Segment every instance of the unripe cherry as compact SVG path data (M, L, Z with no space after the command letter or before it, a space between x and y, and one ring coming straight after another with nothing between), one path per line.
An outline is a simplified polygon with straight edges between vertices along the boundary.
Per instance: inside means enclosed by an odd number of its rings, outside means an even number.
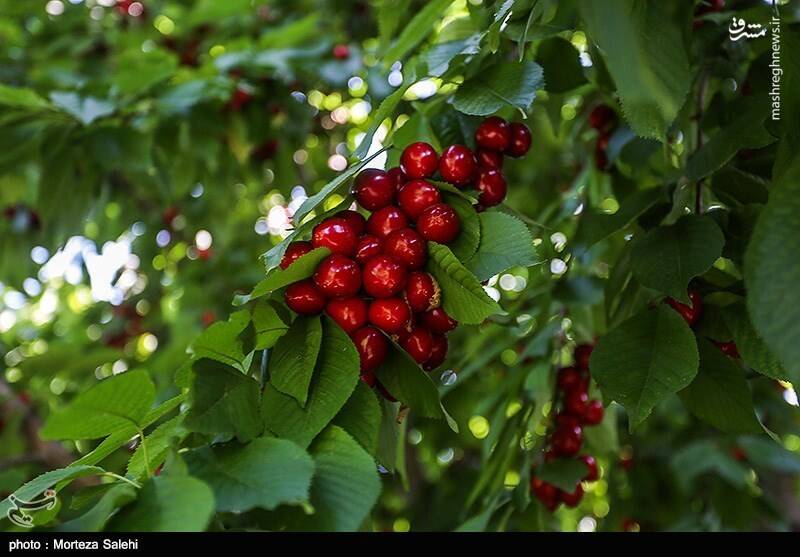
M478 127L475 134L475 139L478 146L487 149L503 152L507 149L511 141L511 129L508 123L502 118L496 116L492 116L484 120Z
M433 339L430 331L424 327L416 326L407 334L402 336L400 340L400 345L418 364L423 365L431 356L433 345Z
M405 148L401 155L400 162L400 167L404 174L410 179L426 178L431 176L436 172L438 165L438 158L435 150L430 144L423 142L415 142Z
M588 482L596 481L599 477L598 465L594 457L589 455L584 455L579 458L586 464L588 470L587 474L584 478L584 481L590 481Z
M582 428L578 426L570 427L558 428L552 436L551 443L554 453L559 456L564 457L570 457L576 455L580 450L583 441Z
M532 138L530 130L527 126L521 123L512 123L510 125L511 139L508 147L505 151L506 154L512 157L517 158L524 156L528 151L530 149Z
M396 206L387 206L373 213L369 218L367 222L367 230L369 234L382 238L386 238L393 231L402 229L407 227L409 223L408 219L404 213Z
M411 270L420 268L424 265L427 259L427 243L423 237L417 232L409 227L403 229L394 231L385 238L383 250L385 254L393 257L401 263Z
M349 335L353 333L367 324L367 304L363 299L356 297L336 299L330 300L326 307L326 313Z
M356 200L361 206L370 211L375 211L387 206L393 202L396 190L393 180L385 171L371 168L362 171L355 180L353 191Z
M432 346L430 356L423 366L425 370L430 371L435 369L441 365L446 359L448 348L448 342L445 335L437 334L432 334Z
M443 244L447 244L454 240L458 235L460 231L460 220L458 215L452 207L444 203L439 203L428 208L422 213L417 221L417 228L420 233L426 240L437 242Z
M382 255L378 255L366 261L363 267L363 286L365 291L370 295L377 298L387 298L397 295L405 286L407 275L405 267L398 261L390 256Z
M702 306L703 308L702 298L699 292L695 290L693 290L688 293L691 305L684 304L670 297L666 298L666 302L681 315L690 327L696 324L702 313Z
M367 234L365 234L358 239L355 252L355 260L363 265L369 258L382 253L383 245L383 241L378 237Z
M311 242L305 241L297 241L291 243L287 248L283 256L279 265L281 269L286 269L295 261L313 249Z
M415 271L409 274L405 290L405 297L413 312L418 313L425 312L440 305L441 293L439 286L433 276L426 272L420 271Z
M443 308L438 307L422 313L422 321L424 325L434 333L444 334L456 328L458 323L447 314Z
M400 190L407 181L407 178L404 174L400 167L393 167L388 170L387 173L390 178L395 186L397 192L401 191Z
M350 209L337 212L333 217L345 219L351 226L357 237L362 235L366 228L366 218L358 212Z
M416 220L424 210L431 206L441 202L441 194L438 188L426 180L413 180L404 184L397 195L398 204L405 214L413 220Z
M311 280L307 279L292 284L287 287L284 294L286 304L291 310L303 315L311 315L320 313L324 309L326 300L325 296Z
M353 254L357 240L356 234L349 222L341 218L333 217L323 221L315 226L312 233L312 244L314 248L325 247L335 254L349 255Z
M411 311L405 300L395 297L390 298L381 298L373 300L369 305L368 318L370 323L389 334L393 334L398 333L406 328L411 318Z
M576 507L579 504L583 497L584 493L583 488L579 482L572 493L561 490L559 494L561 502L566 506L572 508Z
M339 254L334 254L321 261L314 274L314 282L326 296L344 298L354 296L359 290L361 286L361 272L357 263L351 259Z
M439 172L445 181L460 187L466 186L473 180L477 167L477 163L471 150L467 147L463 145L451 145L443 152L439 162Z
M475 186L480 193L478 199L479 203L484 207L489 207L497 205L505 199L507 191L507 185L504 176L500 170L492 169L484 169L479 174Z
M491 169L501 169L504 161L503 153L489 149L480 148L476 151L475 155L480 168Z
M352 339L359 354L360 360L360 368L363 375L374 371L385 360L388 350L388 341L384 335L374 328L368 325L358 330L352 335Z
M585 425L596 425L602 422L604 414L604 408L602 402L599 400L590 400L587 404L583 418Z

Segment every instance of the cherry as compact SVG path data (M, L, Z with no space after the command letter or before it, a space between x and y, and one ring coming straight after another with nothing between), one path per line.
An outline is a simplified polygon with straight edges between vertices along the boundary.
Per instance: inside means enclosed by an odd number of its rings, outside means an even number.
M488 149L479 148L475 153L478 164L480 168L495 169L501 169L503 165L503 154L500 152Z
M234 91L231 97L228 102L228 107L233 111L237 112L241 110L243 106L244 106L252 100L253 96L250 92L241 87L237 87Z
M606 152L608 148L610 140L610 134L604 132L599 134L596 141L595 146L596 151L601 151Z
M367 234L360 237L357 242L355 252L355 260L362 264L372 257L381 253L383 248L383 241L378 237Z
M573 492L569 493L562 490L560 490L559 495L561 502L566 506L572 508L576 507L579 504L583 497L584 492L581 484L578 484Z
M251 158L256 161L262 162L274 158L279 148L279 141L276 139L270 139L256 146L251 153Z
M312 244L314 248L325 247L335 254L351 255L354 252L357 240L356 234L349 222L342 218L333 217L323 221L315 226L312 233Z
M291 284L287 287L284 295L287 306L292 310L299 314L308 315L321 313L325 306L326 300L324 295L311 280L308 279Z
M593 108L588 117L589 126L594 129L599 130L605 130L613 125L616 116L614 111L609 105L601 104Z
M401 208L409 218L416 220L424 210L431 206L441 202L441 195L439 189L429 182L422 180L414 180L404 184L400 190L397 197L398 203Z
M534 477L531 481L531 490L539 501L551 512L556 508L559 502L559 490L553 485L543 481L541 479Z
M509 147L512 138L510 125L502 118L496 116L492 116L484 120L478 127L475 134L475 139L478 146L487 149L503 152Z
M400 167L392 167L386 172L394 184L397 192L401 191L400 190L407 181L406 177Z
M454 240L460 231L460 220L458 215L452 207L444 203L438 203L428 208L422 213L417 221L417 228L420 233L426 240L446 244Z
M609 161L606 150L596 148L594 152L594 157L595 167L599 170L606 170L609 165Z
M398 261L392 257L384 255L378 255L367 260L363 267L363 285L365 290L368 294L377 298L386 298L394 296L400 292L404 287L406 282L407 274L405 267Z
M332 53L334 58L341 60L349 58L350 54L350 50L348 45L342 44L338 44L333 47Z
M373 213L367 221L367 230L369 234L382 238L386 237L393 231L402 229L407 227L409 223L408 219L404 213L396 206L387 206Z
M163 212L162 216L162 220L165 226L171 226L174 219L180 214L180 210L174 205L166 208ZM14 208L8 207L5 212L7 217L12 216L8 210Z
M438 158L435 150L430 144L423 142L415 142L405 148L401 155L400 162L400 167L403 173L409 178L413 179L426 178L431 176L436 172L438 165Z
M375 375L374 371L365 371L360 374L360 379L370 387L374 387L376 385L377 379L376 375Z
M577 388L582 384L583 376L575 367L567 367L559 370L557 377L557 386L563 391L570 391Z
M320 263L315 272L313 278L316 284L324 294L330 297L337 297L344 298L353 296L359 291L361 284L361 272L357 263L351 259L339 254L334 254L329 256Z
M354 184L353 193L357 202L363 207L370 211L375 211L389 205L393 202L396 190L393 180L385 171L377 169L371 168L362 171L357 177Z
M559 412L556 416L556 424L557 428L570 428L572 427L581 426L581 420L577 417L567 413Z
M409 269L417 269L423 266L427 259L427 243L418 232L409 228L405 228L393 232L386 237L383 250L385 254L393 257Z
M730 454L733 459L741 462L747 460L747 454L741 447L735 446L730 449Z
M740 354L736 345L734 342L721 342L717 343L717 347L726 355L732 358L736 359L740 359Z
M446 358L448 350L448 342L445 335L437 334L432 334L432 345L430 357L428 359L424 364L424 369L428 371L434 370L442 364Z
M334 215L337 218L341 218L348 222L357 236L361 236L364 232L366 228L366 218L357 211L347 209L340 211Z
M497 205L503 201L507 192L507 185L504 176L500 170L492 169L484 169L479 173L475 188L480 192L478 199L479 203L484 207L489 207Z
M388 352L388 342L384 335L371 326L367 325L353 333L352 338L360 357L360 368L363 377L367 373L373 372L385 359Z
M286 269L295 261L313 249L311 242L305 241L298 241L290 244L287 248L283 256L279 265L281 269Z
M575 364L578 369L585 370L589 370L589 363L590 357L594 349L594 344L582 344L577 346L574 351Z
M411 317L411 311L407 303L401 298L394 297L390 298L380 298L370 302L368 314L369 322L389 334L399 333L407 326Z
M602 422L604 414L604 408L602 402L598 400L592 400L588 402L583 419L586 425L596 425Z
M439 161L439 171L442 177L445 181L460 187L463 187L471 182L476 171L477 163L472 151L464 145L451 145L443 152Z
M579 418L584 418L585 415L588 408L588 403L589 399L586 391L582 389L574 389L566 393L563 403L566 411L571 414Z
M551 443L554 453L559 456L565 457L569 457L573 456L579 452L581 447L583 438L582 433L582 428L579 426L572 426L570 427L558 428L552 436Z
M414 271L409 274L405 291L405 296L408 303L412 310L416 313L424 312L437 307L440 305L441 292L439 287L433 276L428 273L419 271Z
M352 334L357 330L363 328L367 323L367 304L363 299L356 297L335 299L329 301L326 307L326 311L331 318L348 334Z
M426 327L435 333L444 334L454 329L458 323L447 314L443 308L438 307L433 309L429 310L422 314L422 321Z
M422 365L431 357L433 346L433 338L430 331L424 327L416 326L409 333L403 336L400 340L400 345L418 364Z
M505 151L506 154L512 157L517 158L524 156L530 149L532 138L530 130L525 124L519 123L510 123L511 139L509 146Z
M587 474L583 479L590 482L595 481L599 479L599 475L598 466L596 461L594 457L589 455L580 456L580 460L586 464L588 470Z
M688 294L691 306L684 304L670 297L666 298L666 302L681 315L690 327L696 324L702 313L702 309L703 305L701 296L699 292L695 290L691 290Z

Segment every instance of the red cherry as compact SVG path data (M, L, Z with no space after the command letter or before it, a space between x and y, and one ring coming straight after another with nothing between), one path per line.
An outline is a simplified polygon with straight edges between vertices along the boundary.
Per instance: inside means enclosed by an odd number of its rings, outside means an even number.
M511 138L509 146L505 151L506 154L512 157L517 158L524 156L530 149L532 138L530 130L527 126L521 123L512 123L510 126Z
M383 250L385 254L393 257L408 268L410 270L419 268L423 266L427 259L427 243L418 232L409 228L394 231L385 238Z
M412 310L416 313L424 312L437 307L440 305L441 292L439 287L433 276L428 273L420 271L414 271L409 274L405 291L405 297Z
M702 309L703 305L701 296L699 292L695 290L693 290L688 293L691 305L684 304L670 297L666 298L666 302L681 315L690 327L696 324L702 313Z
M407 179L400 167L392 167L386 172L394 184L397 192L401 191L400 190L407 181Z
M312 244L314 248L325 247L335 254L351 255L354 252L357 240L356 234L349 222L341 218L333 217L323 221L315 226L312 233Z
M584 423L587 425L596 425L602 422L604 414L604 408L602 402L598 400L590 400L587 405L584 417Z
M562 490L559 492L559 496L562 503L566 506L572 508L576 507L579 504L583 497L584 492L581 484L578 484L573 492L569 493Z
M422 213L417 221L417 228L420 233L426 240L446 244L454 240L460 231L460 220L458 215L452 207L444 203L439 203L428 208Z
M393 180L385 171L371 168L362 171L355 180L353 191L356 200L361 206L370 211L375 211L389 205L393 202L395 194L395 186Z
M295 261L313 249L311 242L305 241L298 241L290 244L287 248L283 256L279 265L281 269L286 269Z
M401 155L400 162L400 167L405 175L411 179L427 178L431 176L436 172L438 165L438 158L435 150L430 144L423 142L415 142L405 148Z
M434 370L442 364L446 358L448 349L448 342L445 335L437 334L432 334L432 345L430 357L428 359L424 364L424 369L428 371Z
M556 424L557 428L570 428L577 427L581 426L581 420L578 418L570 414L562 412L559 412L556 416Z
M396 206L387 206L373 213L367 221L367 229L369 234L382 238L386 237L393 231L402 229L407 227L409 223L408 219L404 213Z
M610 140L610 134L606 133L602 133L598 135L595 145L595 150L605 152L608 148Z
M613 125L615 118L616 118L614 110L609 105L601 104L595 107L590 113L588 119L589 125L594 129L601 130L605 130Z
M601 149L595 149L594 155L595 167L599 170L606 170L609 166L609 160L606 151Z
M741 462L747 460L747 454L741 447L735 446L730 449L730 454L733 459Z
M577 346L574 351L575 364L578 369L585 370L589 370L589 362L591 354L594 349L594 344L582 344Z
M165 226L171 226L174 219L180 214L180 210L174 206L168 206L164 211L162 215L162 220ZM7 207L4 212L7 218L12 217L14 212L15 212L14 207Z
M336 299L330 300L326 307L326 311L331 318L348 334L352 334L357 330L363 327L367 324L367 304L362 298L352 297L353 298Z
M554 453L562 457L569 457L573 456L579 452L581 447L583 438L582 433L582 428L578 426L570 427L558 428L552 436L551 443Z
M388 350L388 341L384 335L374 328L368 325L358 330L352 335L352 339L359 354L360 360L360 365L362 376L375 370L385 360Z
M369 371L365 371L360 374L360 379L370 387L376 386L377 378L374 371Z
M477 163L471 150L465 146L461 145L452 145L445 149L439 161L439 171L442 177L445 181L460 187L463 187L471 182L476 172Z
M383 241L378 237L367 234L360 237L357 242L355 252L355 260L363 265L369 258L382 253L383 245Z
M400 339L400 345L418 364L423 365L431 356L433 345L433 338L430 331L424 327L414 327L411 331Z
M334 58L342 60L347 59L350 55L350 50L348 46L344 44L338 44L333 47L332 53Z
M545 508L551 512L555 510L559 503L559 490L553 485L534 477L531 481L531 490L538 500L542 503Z
M590 481L588 482L596 481L599 477L598 466L595 458L589 455L584 455L579 458L586 464L588 470L587 474L584 478L584 481Z
M372 301L369 307L369 322L389 334L397 333L404 329L408 324L411 317L411 311L407 303L401 298L394 297L392 298L380 298Z
M361 272L357 263L351 259L339 254L333 254L322 261L317 268L313 277L315 283L325 295L332 297L345 298L353 296L359 291L361 284Z
M740 358L740 354L736 345L734 342L719 342L721 343L716 343L718 348L726 355L731 358L738 359Z
M563 391L570 391L580 386L584 376L576 369L572 367L567 367L559 370L557 377L557 386Z
M475 154L479 167L489 169L502 169L504 159L503 157L503 153L488 149L479 148Z
M441 202L441 195L439 189L431 183L424 180L413 180L403 185L398 194L397 198L399 206L409 218L416 220L424 210L431 206Z
M489 207L497 205L504 200L507 192L507 185L504 176L500 170L492 169L484 169L479 173L475 188L480 192L478 199L479 203L484 207Z
M422 320L425 326L433 332L440 334L444 334L454 329L459 324L447 314L443 308L438 307L422 313Z
M343 219L348 222L357 236L361 236L364 232L366 228L366 221L365 217L356 211L352 210L342 210L335 214L334 217Z
M511 141L511 129L508 123L502 118L496 116L492 116L484 120L478 127L475 134L475 139L478 146L487 149L503 152L508 148Z
M589 398L587 393L582 389L573 389L565 394L564 401L564 409L571 414L579 418L583 419L587 411Z
M234 91L231 97L228 102L228 106L231 110L236 111L240 111L244 105L250 102L253 96L250 92L238 86Z
M292 310L299 314L307 315L318 314L324 309L326 300L324 295L311 280L308 279L291 284L287 287L284 295L287 306Z
M404 287L406 282L407 274L405 267L398 261L390 256L383 255L379 255L367 260L363 267L363 282L364 290L370 295L377 298L386 298L394 296L400 292Z

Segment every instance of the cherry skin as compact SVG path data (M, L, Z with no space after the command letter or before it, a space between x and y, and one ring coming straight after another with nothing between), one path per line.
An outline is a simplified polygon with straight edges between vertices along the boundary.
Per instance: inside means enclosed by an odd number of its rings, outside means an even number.
M407 303L401 298L393 297L391 298L380 298L372 301L369 306L368 315L369 322L373 325L389 334L395 334L405 329L409 322L411 317L411 311Z
M581 426L581 421L579 418L567 413L559 412L556 416L556 424L557 428L570 428L577 427Z
M311 242L305 241L297 241L290 244L287 248L283 256L279 265L281 269L286 269L295 261L313 249Z
M350 50L348 45L342 44L338 44L333 47L332 53L335 58L341 60L347 59L350 55Z
M360 374L360 380L362 381L370 387L374 387L377 382L377 378L374 371L365 371Z
M443 179L448 182L459 187L465 186L471 182L474 177L477 167L477 163L471 150L463 145L451 145L443 152L439 162L439 171Z
M479 167L483 169L496 169L498 170L502 168L504 159L502 153L497 151L482 148L477 150L475 154Z
M502 118L496 116L492 116L484 120L478 127L475 134L475 139L478 146L487 149L503 152L509 147L511 140L511 129L508 123Z
M346 220L351 226L357 237L362 235L366 228L366 221L365 217L356 211L347 209L340 211L333 216Z
M382 253L383 245L383 241L378 237L367 234L365 234L358 239L355 252L355 260L359 263L364 264L369 258Z
M560 428L556 430L552 437L551 442L552 447L555 454L562 457L570 457L576 455L580 450L583 438L582 433L582 428L579 426Z
M423 365L430 359L433 347L433 338L430 331L427 328L418 326L413 328L409 333L403 336L400 340L400 345L418 364Z
M475 188L480 192L478 199L479 203L484 207L489 207L497 205L505 199L507 191L507 185L504 176L500 170L490 169L484 169L479 173Z
M583 377L580 371L572 367L569 367L560 369L557 376L557 385L561 390L566 392L578 388L581 384Z
M385 171L377 169L366 169L359 174L355 181L353 192L356 200L361 206L370 211L375 211L389 205L393 202L396 190L393 180Z
M422 321L424 325L434 333L444 334L456 328L458 323L447 314L443 308L438 307L422 313Z
M598 466L595 458L589 455L584 455L579 458L586 464L588 470L587 474L583 479L590 482L595 481L599 479L599 475Z
M442 364L446 358L448 350L448 342L445 335L437 334L432 334L432 346L430 356L423 366L424 369L428 371L434 370Z
M718 348L727 356L736 359L740 359L740 354L736 345L734 342L719 342L721 343L716 343Z
M597 130L605 130L611 126L616 118L615 113L611 107L604 104L599 104L589 113L588 122L590 127Z
M407 179L400 167L392 167L386 172L392 181L395 186L397 192L399 192L403 186L407 181Z
M532 138L530 130L527 126L521 123L512 123L510 125L511 139L508 147L505 151L506 154L512 157L517 158L524 156L530 149Z
M345 219L333 217L325 220L315 226L312 233L312 244L314 248L325 247L335 254L350 255L354 252L357 240L356 234L349 222Z
M598 400L592 400L587 403L585 414L583 418L586 425L596 425L602 422L604 414L604 408L602 402Z
M352 339L359 354L360 360L360 366L362 375L373 372L385 360L388 350L388 342L384 335L374 328L368 325L358 330L352 335Z
M418 313L425 312L440 305L441 292L439 287L433 276L428 273L420 271L414 271L409 274L405 291L405 296L407 301L413 312Z
M691 305L684 304L670 297L666 298L666 302L681 315L690 327L696 324L702 313L703 304L700 292L693 290L688 293Z
M326 300L325 296L317 287L312 280L307 279L292 284L287 287L284 295L287 306L292 310L299 314L306 315L318 314L324 309Z
M580 502L583 498L584 492L581 484L578 484L572 494L562 490L559 493L560 500L566 506L572 508L576 507Z
M363 267L363 286L365 291L371 296L378 298L388 298L396 295L405 287L407 276L406 268L398 261L394 258L386 255L378 255L366 261Z
M588 404L589 400L588 395L583 389L574 389L568 392L567 392L564 398L564 409L569 413L579 418L583 419L588 408Z
M400 167L403 173L410 179L417 179L430 177L436 172L438 165L438 158L435 150L430 144L423 142L415 142L405 148L401 155L400 162Z
M357 263L351 259L339 254L333 254L322 261L317 268L313 277L314 281L320 290L328 297L348 298L354 296L359 290L361 286L361 271Z
M589 370L589 365L590 357L594 349L594 344L582 344L577 346L574 351L575 364L578 369L585 370Z
M426 240L437 242L443 244L447 244L454 240L458 235L460 231L460 220L458 215L452 207L443 203L439 203L428 208L422 213L417 221L417 228L420 233Z
M559 490L553 485L534 477L531 481L531 490L538 500L542 503L545 508L551 512L558 506L559 500Z
M601 149L595 149L594 153L594 157L595 167L599 170L606 170L609 166L609 160L606 151Z
M326 307L326 311L331 318L349 335L362 328L367 324L367 317L368 313L367 304L363 299L356 297L336 299L330 300Z
M405 214L397 206L388 206L373 213L369 218L367 222L367 230L369 234L382 238L386 238L391 232L408 227L409 221Z
M408 228L404 228L393 232L385 238L383 252L387 255L394 257L396 259L410 270L417 269L423 266L427 259L427 242L419 233L412 229Z
M407 216L413 220L417 219L425 209L441 202L441 194L438 188L429 182L422 180L413 180L403 185L398 194L397 199L399 206Z

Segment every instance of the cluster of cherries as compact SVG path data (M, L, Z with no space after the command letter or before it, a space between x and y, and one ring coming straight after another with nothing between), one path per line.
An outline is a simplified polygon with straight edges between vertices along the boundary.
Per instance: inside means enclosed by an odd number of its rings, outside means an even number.
M677 311L690 327L694 327L702 315L703 309L703 304L700 292L691 288L687 293L691 304L685 304L671 297L667 297L665 301L669 305L676 311ZM727 356L736 359L741 358L737 347L734 342L715 342L716 346Z
M609 165L607 151L611 134L617 125L617 121L616 114L610 106L605 104L598 105L590 112L588 120L589 126L598 132L594 153L594 159L596 168L600 170L606 170Z
M548 440L548 446L545 453L545 460L550 461L557 458L577 458L586 464L587 472L582 481L596 481L599 477L597 463L592 455L578 455L583 445L583 427L598 425L603 420L604 410L601 400L589 400L589 359L594 346L590 344L580 344L574 350L575 366L560 369L557 378L557 391L561 408L555 417L555 427ZM584 492L580 481L572 492L567 492L534 476L531 481L531 490L540 502L552 513L561 503L569 507L576 507L582 499Z

